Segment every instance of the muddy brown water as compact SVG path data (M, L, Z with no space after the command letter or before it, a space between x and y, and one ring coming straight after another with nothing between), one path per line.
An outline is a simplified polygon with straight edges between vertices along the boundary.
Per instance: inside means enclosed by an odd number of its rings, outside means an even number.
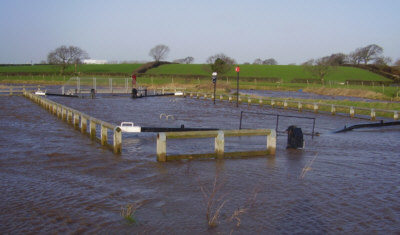
M212 127L224 129L238 129L240 110L316 117L316 131L323 134L318 137L305 136L306 146L305 150L286 150L286 135L278 135L276 157L240 158L236 159L179 161L160 163L156 161L156 134L123 134L123 150L121 156L117 156L30 101L22 97L0 97L0 188L0 230L2 234L39 234L62 233L91 234L339 234L397 234L400 229L400 179L399 128L368 129L337 134L331 132L344 126L365 121L344 117L312 114L241 105L239 109L230 104L185 98L165 97L132 100L126 97L99 97L95 99L70 99L55 97L51 99L113 124L118 124L123 121L132 121L141 126L154 126L175 127L183 124L187 127ZM167 140L167 150L168 154L207 152L213 151L213 139L196 140ZM241 137L226 139L227 151L265 148L265 137ZM213 211L224 202L219 214L217 227L210 228L206 221L207 200L203 192L212 191L215 178L217 183ZM249 114L243 118L244 128L275 128L275 118L255 116ZM120 215L121 208L130 203L141 203L134 216L136 223L130 223ZM293 123L309 133L312 124L309 120L281 119L280 131ZM160 118L161 113L174 116L175 120Z

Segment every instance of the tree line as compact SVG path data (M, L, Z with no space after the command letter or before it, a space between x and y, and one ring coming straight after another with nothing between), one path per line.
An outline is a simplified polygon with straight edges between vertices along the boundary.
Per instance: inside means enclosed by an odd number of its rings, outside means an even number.
M313 73L322 79L329 70L328 66L338 66L348 64L358 65L362 64L366 65L371 63L381 65L387 65L393 62L391 58L383 56L383 48L380 46L375 44L371 44L364 47L357 48L352 52L348 54L341 53L337 53L317 59L312 59L300 64L311 71L311 67L315 67ZM88 59L89 57L88 53L79 47L73 46L65 46L63 45L49 52L47 58L47 63L60 65L62 74L68 65L75 65L75 73L77 64L81 64L84 59ZM218 72L222 74L230 70L236 63L234 59L228 56L223 53L219 53L208 57L205 65L203 69ZM160 44L150 49L149 54L156 62L166 59L170 51L169 47L163 44ZM254 60L253 64L276 65L279 63L274 58L264 59L258 58ZM191 56L180 59L174 60L173 63L191 64L195 59ZM393 64L400 67L400 59Z

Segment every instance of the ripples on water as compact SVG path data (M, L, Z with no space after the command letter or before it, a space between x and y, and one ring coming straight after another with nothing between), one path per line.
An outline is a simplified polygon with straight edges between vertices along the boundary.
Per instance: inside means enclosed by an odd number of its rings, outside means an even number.
M124 134L122 156L117 156L23 97L0 97L0 180L0 230L4 234L42 233L161 234L232 234L319 234L323 233L370 234L396 234L400 229L400 181L399 128L367 130L336 134L330 132L349 124L361 122L355 119L317 115L316 131L323 133L320 137L305 137L306 149L301 151L285 150L285 135L279 136L276 157L242 159L182 161L163 163L156 162L155 149L155 134ZM226 103L213 104L208 101L166 97L162 98L146 98L134 100L118 97L99 99L74 99L52 98L57 101L82 111L97 118L116 124L122 121L132 121L141 126L162 126L177 127L183 124L187 127L211 127L229 129L238 129L240 110L247 110L310 116L315 114L243 106L239 110ZM205 217L206 209L201 187L211 190L215 175L219 177L217 197L227 201L221 211L219 226L209 230ZM168 153L182 153L204 151L213 151L213 140L196 141L168 141ZM246 138L227 138L228 150L260 149L265 147L265 138L258 137ZM268 117L258 117L244 116L244 128L275 128L275 119ZM136 224L130 224L120 216L121 206L139 201L142 205L135 214ZM309 121L281 120L281 130L292 124L302 127L304 132L309 132L311 125ZM240 226L237 219L230 220L234 211L239 208L247 210L240 214ZM160 119L160 113L174 115L176 121ZM314 162L302 178L301 174L304 167L314 158Z

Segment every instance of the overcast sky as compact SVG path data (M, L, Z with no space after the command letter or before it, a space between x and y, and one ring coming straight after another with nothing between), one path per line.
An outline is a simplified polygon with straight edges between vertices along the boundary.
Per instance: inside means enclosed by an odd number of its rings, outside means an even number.
M252 62L257 58L265 59L274 58L280 64L301 63L312 58L318 58L340 52L347 54L359 47L376 44L384 48L384 55L396 60L400 58L400 0L226 0L114 0L110 1L102 0L0 0L0 63L37 63L46 59L48 52L62 45L73 45L84 49L92 59L102 59L110 61L150 61L149 50L157 44L164 44L170 47L169 61L190 56L195 58L194 63L204 63L208 57L217 53L223 53L235 59L239 63Z

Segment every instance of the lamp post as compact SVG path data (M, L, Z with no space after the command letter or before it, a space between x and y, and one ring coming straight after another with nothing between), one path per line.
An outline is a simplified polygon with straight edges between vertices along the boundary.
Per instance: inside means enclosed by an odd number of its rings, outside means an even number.
M214 85L214 92L213 101L215 105L216 88L217 74L217 72L213 72L212 75L212 81Z
M239 76L240 68L238 65L235 69L235 70L237 73L237 103L236 107L239 107Z

